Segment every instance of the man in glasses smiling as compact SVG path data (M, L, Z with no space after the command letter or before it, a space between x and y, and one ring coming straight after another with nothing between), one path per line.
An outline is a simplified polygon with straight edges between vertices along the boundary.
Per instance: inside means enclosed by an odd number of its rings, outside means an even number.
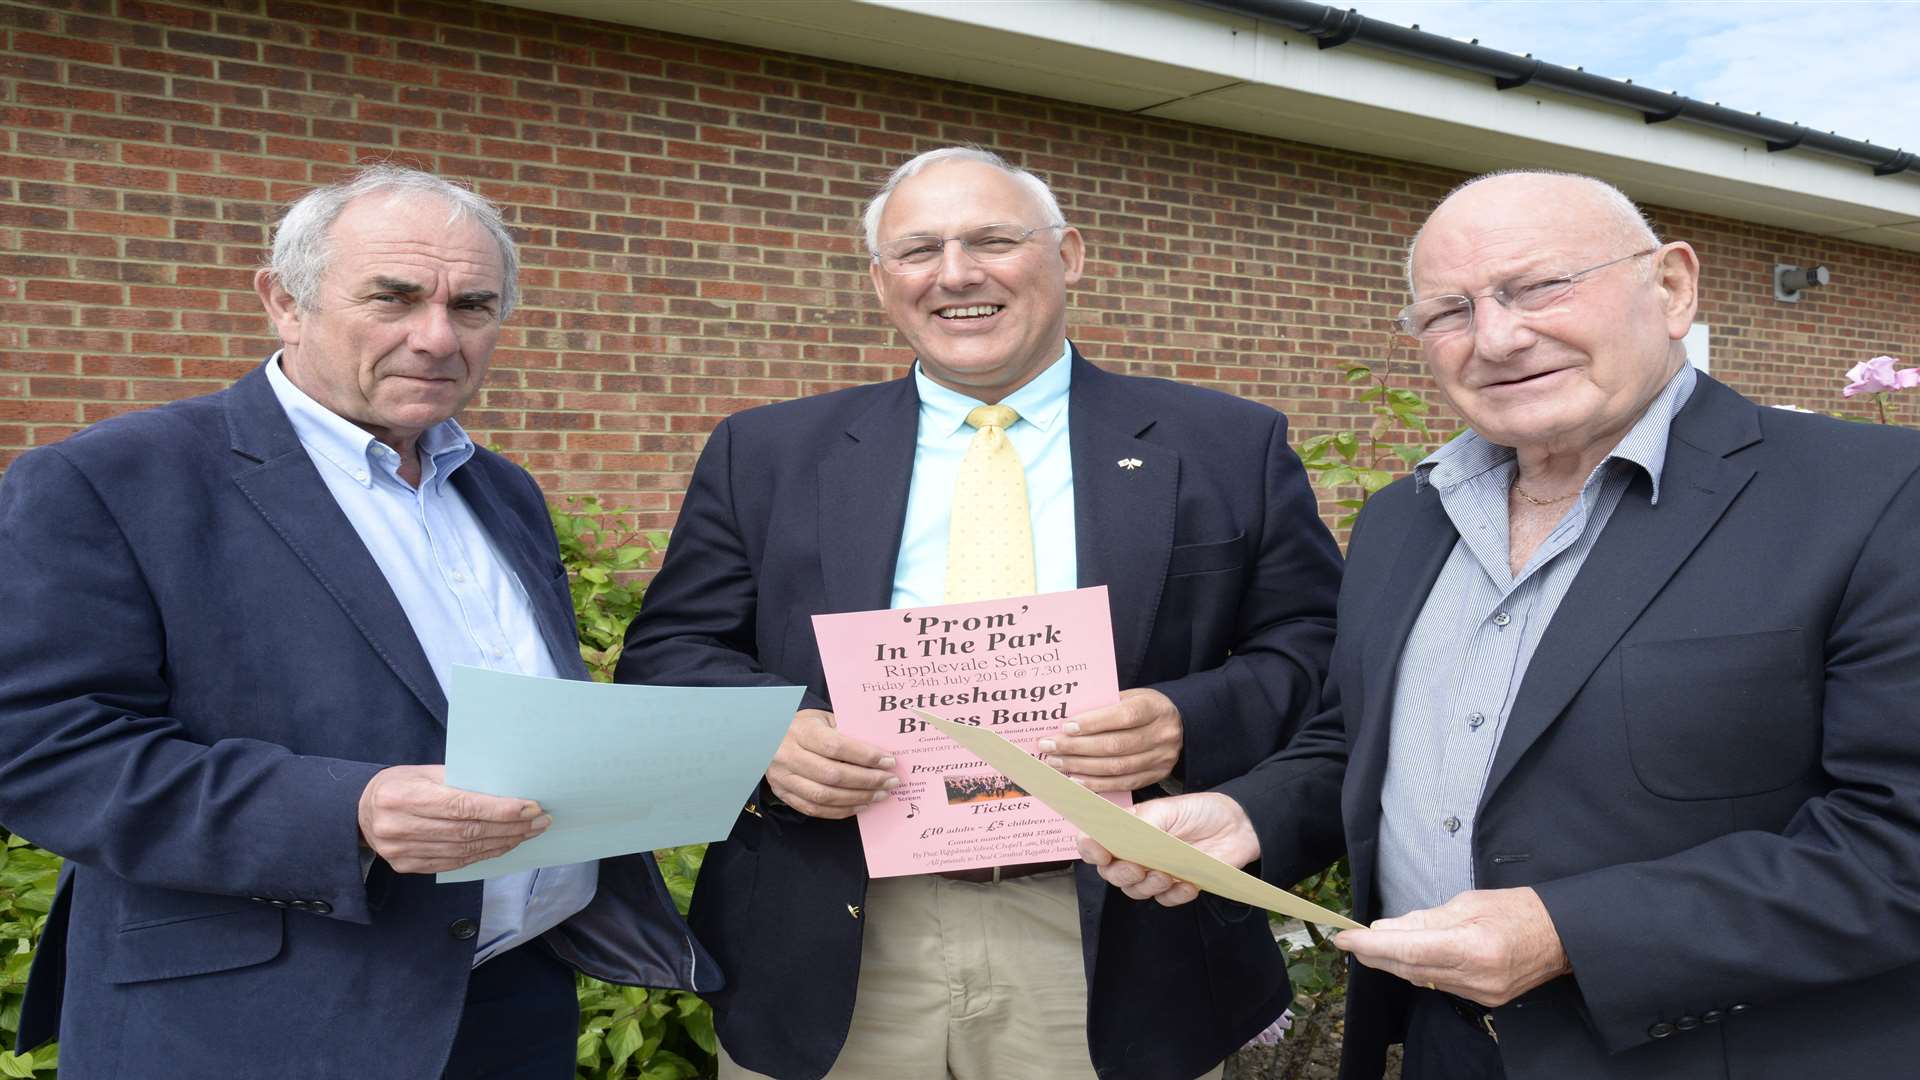
M1769 1078L1908 1075L1920 1027L1909 1004L1920 992L1920 770L1920 577L1911 570L1912 537L1920 534L1920 440L1914 433L1760 408L1688 365L1681 343L1696 310L1698 260L1685 242L1660 243L1623 194L1591 178L1516 172L1474 180L1446 198L1416 238L1408 266L1414 302L1398 314L1442 392L1471 428L1371 500L1354 526L1325 708L1282 753L1213 792L1145 803L1140 816L1282 885L1348 851L1357 919L1373 923L1336 939L1354 957L1346 1018L1346 1076L1378 1077L1387 1044L1405 1042L1404 1080ZM1134 896L1179 905L1194 889L1082 845L1107 879Z
M1161 784L1206 787L1241 773L1278 748L1318 699L1339 562L1278 412L1213 391L1101 371L1067 341L1067 291L1085 267L1084 244L1041 179L977 148L923 153L894 171L864 219L872 282L886 316L917 358L907 377L737 414L716 429L694 473L671 546L626 641L619 677L663 682L805 684L810 690L758 793L727 841L708 849L691 918L729 980L714 1002L724 1078L1072 1080L1194 1080L1275 1019L1292 995L1264 917L1236 906L1163 909L1118 901L1090 869L1064 861L870 880L854 815L897 785L893 758L836 730L809 621L815 613L906 607L1106 585L1122 702L1071 718L1080 730L1040 745L1051 761L1092 788L1155 796ZM1000 473L1009 502L965 513L963 463L984 438L1018 452ZM995 535L984 545L969 527L983 520Z

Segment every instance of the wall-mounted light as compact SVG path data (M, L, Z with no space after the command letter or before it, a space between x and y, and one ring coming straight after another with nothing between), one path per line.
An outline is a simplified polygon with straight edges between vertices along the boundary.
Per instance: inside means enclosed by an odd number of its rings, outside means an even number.
M1778 300L1796 304L1801 298L1801 293L1805 290L1827 285L1830 279L1830 271L1823 265L1817 265L1807 269L1785 264L1777 264L1773 271L1774 296Z

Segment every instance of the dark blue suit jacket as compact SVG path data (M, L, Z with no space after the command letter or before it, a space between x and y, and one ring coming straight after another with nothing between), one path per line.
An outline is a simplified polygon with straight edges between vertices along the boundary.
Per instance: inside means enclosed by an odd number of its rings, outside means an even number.
M1920 528L1920 439L1916 433L1759 408L1705 375L1673 424L1657 506L1642 473L1617 507L1533 655L1486 782L1472 847L1477 888L1535 887L1556 924L1574 971L1495 1011L1500 1052L1511 1080L1751 1080L1912 1076L1920 1026L1920 722L1920 576L1912 565ZM1223 788L1245 805L1260 831L1264 870L1275 882L1327 861L1344 843L1351 858L1357 919L1376 916L1375 870L1394 681L1404 643L1457 535L1435 492L1402 480L1370 500L1353 533L1326 709L1283 754ZM1378 1077L1386 1043L1398 1040L1407 983L1356 965L1348 1001L1346 1076Z
M1212 391L1103 372L1074 353L1069 406L1079 584L1109 587L1120 685L1157 687L1179 707L1187 729L1179 776L1194 789L1232 778L1281 746L1319 699L1340 562L1277 411ZM696 468L666 559L628 636L618 675L626 681L806 685L806 707L830 708L810 621L813 614L888 607L915 453L919 402L911 377L743 412L719 425ZM837 1057L848 1030L858 972L862 924L849 913L863 905L867 876L856 822L815 820L771 803L763 787L727 841L710 848L694 898L693 924L726 968L730 989L714 998L722 1041L739 1064L783 1079L820 1077ZM1088 866L1079 875L1092 1059L1104 1077L1192 1080L1275 1018L1292 995L1263 913L1209 899L1177 910L1116 900Z
M225 391L108 421L17 460L0 485L0 818L0 822L69 860L29 985L19 1042L30 1047L59 1032L63 1077L438 1077L462 1008L474 944L450 928L479 916L480 884L436 885L430 875L396 875L380 862L363 882L355 811L363 785L384 765L443 761L446 703L400 605L304 451L259 369ZM566 961L612 981L713 989L718 971L692 943L648 854L605 862L595 903L544 939ZM481 449L454 480L532 598L548 650L563 673L583 679L566 578L539 488L521 469Z

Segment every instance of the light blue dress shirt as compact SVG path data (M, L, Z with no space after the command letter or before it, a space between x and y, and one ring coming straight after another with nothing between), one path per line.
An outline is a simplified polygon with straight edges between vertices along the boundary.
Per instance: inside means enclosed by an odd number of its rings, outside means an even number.
M1416 487L1433 486L1459 535L1408 636L1397 671L1381 805L1377 879L1383 917L1392 917L1442 904L1474 886L1474 839L1478 810L1506 723L1539 644L1590 552L1637 475L1649 477L1649 502L1657 506L1671 424L1698 382L1694 368L1684 364L1602 462L1591 471L1582 488L1517 576L1510 568L1508 493L1516 465L1515 452L1469 431L1426 458L1414 469Z
M952 499L960 464L976 431L965 423L969 412L986 403L935 383L916 363L914 375L920 403L915 457L891 603L896 609L944 603ZM1077 589L1076 525L1068 423L1071 370L1070 348L1063 342L1060 358L1000 403L1013 408L1021 417L1005 433L1021 457L1027 482L1030 520L1035 549L1035 580L1038 593Z
M400 454L321 405L287 379L277 354L266 366L267 378L319 474L393 590L444 692L448 691L451 668L458 664L532 676L555 677L558 672L540 633L528 593L449 479L474 454L474 444L451 418L423 433L418 443L422 477L417 490L399 477ZM536 937L586 906L596 892L598 863L584 863L507 875L486 881L474 965Z

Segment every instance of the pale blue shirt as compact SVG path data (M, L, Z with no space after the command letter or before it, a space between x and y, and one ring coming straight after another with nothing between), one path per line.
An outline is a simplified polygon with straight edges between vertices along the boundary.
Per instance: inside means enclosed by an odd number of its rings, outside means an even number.
M961 461L976 431L965 422L969 412L986 403L935 383L916 363L914 375L920 401L916 450L891 603L896 609L944 603L951 502ZM1068 424L1071 365L1069 347L1063 342L1060 358L1000 403L1015 409L1020 418L1006 432L1024 466L1035 555L1035 588L1041 593L1077 589L1076 527Z
M320 405L287 378L277 355L266 365L266 377L319 474L395 594L443 692L448 691L451 668L459 664L539 677L559 675L539 630L530 598L450 479L474 455L474 444L451 418L423 433L418 444L421 474L417 490L399 477L400 455L362 429ZM597 863L584 863L501 876L485 882L475 965L542 934L587 905L597 889Z
M1506 724L1537 647L1609 520L1639 474L1649 478L1648 501L1657 506L1671 425L1696 385L1697 374L1683 364L1606 458L1590 472L1578 494L1517 576L1509 563L1509 490L1516 465L1515 452L1468 431L1414 467L1415 488L1434 487L1459 537L1427 597L1404 646L1395 682L1377 859L1377 881L1383 917L1440 905L1474 886L1474 839L1479 807Z

